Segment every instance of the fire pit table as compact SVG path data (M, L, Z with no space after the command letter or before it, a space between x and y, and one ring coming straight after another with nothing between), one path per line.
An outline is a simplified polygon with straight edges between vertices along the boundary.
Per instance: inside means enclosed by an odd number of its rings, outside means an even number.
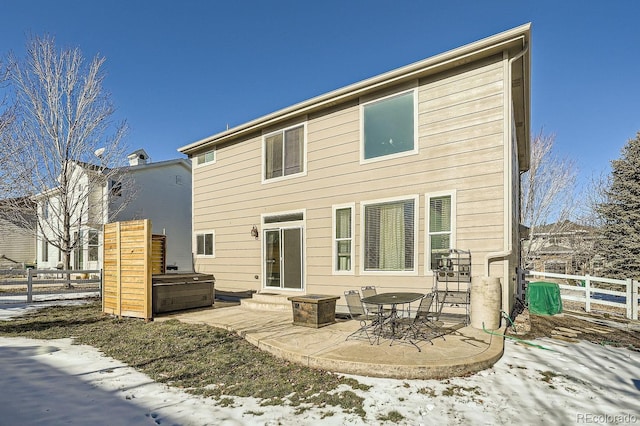
M287 298L292 302L293 316L293 324L296 325L318 328L335 323L335 310L336 302L339 298L338 296L320 295L311 294L311 295L292 296Z

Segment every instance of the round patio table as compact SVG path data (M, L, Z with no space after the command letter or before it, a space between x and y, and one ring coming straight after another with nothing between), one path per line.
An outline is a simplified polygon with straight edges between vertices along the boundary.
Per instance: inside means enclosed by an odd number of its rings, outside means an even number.
M386 292L367 297L360 299L365 303L379 305L395 305L409 303L413 302L422 298L425 295L421 293L407 292Z
M421 299L425 294L413 292L386 292L362 298L361 301L366 304L377 305L376 319L375 323L374 334L377 338L376 340L378 344L381 336L384 330L385 325L389 325L391 342L401 336L396 335L398 320L397 305L410 303ZM384 310L385 304L392 308L388 311Z

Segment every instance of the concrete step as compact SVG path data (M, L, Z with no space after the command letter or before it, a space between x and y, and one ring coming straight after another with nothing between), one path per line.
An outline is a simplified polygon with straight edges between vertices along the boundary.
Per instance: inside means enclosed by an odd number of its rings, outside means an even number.
M288 295L282 295L266 293L255 293L251 299L241 299L241 306L255 310L273 311L282 312L291 312L292 309L291 302L287 299Z

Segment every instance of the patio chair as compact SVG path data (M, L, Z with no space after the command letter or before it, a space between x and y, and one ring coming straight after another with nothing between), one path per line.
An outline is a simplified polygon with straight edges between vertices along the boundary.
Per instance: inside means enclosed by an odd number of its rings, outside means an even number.
M409 318L402 318L399 325L406 327L402 337L421 350L413 340L422 340L427 341L433 345L432 338L442 337L445 341L445 331L433 321L433 317L437 315L437 312L432 312L431 309L435 297L435 293L429 293L421 299L415 315Z
M373 343L372 337L369 333L373 328L375 324L373 318L370 314L364 307L361 301L361 296L359 290L348 290L344 292L345 300L347 303L348 312L351 319L360 321L360 328L349 335L346 339L361 337L364 335L371 345Z
M373 296L377 294L376 287L374 286L363 286L365 287L361 287L362 297L366 297ZM377 305L373 304L368 304L363 302L363 304L369 315L375 314L376 310L378 309Z
M431 311L436 295L433 293L429 293L422 298L412 322L418 331L418 333L429 337L429 340L436 337L441 337L445 340L445 330L434 321L434 318L438 319L438 312Z
M363 286L365 287L361 287L362 295L363 297L367 297L372 296L377 294L377 291L375 286Z

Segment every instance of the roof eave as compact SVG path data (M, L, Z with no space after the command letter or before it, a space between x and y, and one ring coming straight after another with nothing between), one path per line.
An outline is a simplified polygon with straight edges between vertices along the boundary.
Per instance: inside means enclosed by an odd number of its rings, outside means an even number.
M196 152L259 130L267 126L350 100L369 92L400 83L404 81L440 72L483 57L487 57L510 48L522 49L529 41L531 24L529 23L501 33L388 72L310 99L256 119L222 132L181 147L177 151L190 156ZM527 74L525 81L528 90L529 83ZM527 129L529 120L527 115L526 122ZM529 62L527 55L527 67Z

